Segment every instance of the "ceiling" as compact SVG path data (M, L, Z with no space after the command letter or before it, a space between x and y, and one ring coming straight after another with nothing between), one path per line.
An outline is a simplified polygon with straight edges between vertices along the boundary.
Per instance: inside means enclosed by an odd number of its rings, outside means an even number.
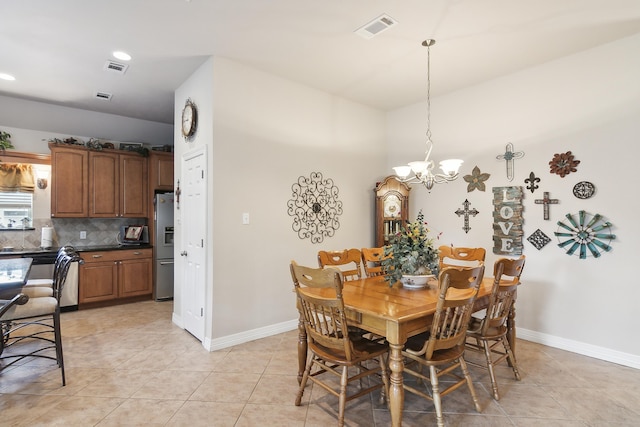
M431 49L431 80L433 96L472 85L638 33L640 29L640 0L381 0L120 0L98 1L76 0L0 0L0 72L16 76L16 81L0 80L1 95L173 124L174 92L210 55L220 56L384 111L419 102L426 98L426 50L420 43L428 37L438 41ZM382 14L390 15L398 23L369 40L358 36L353 31ZM123 50L133 55L123 76L103 69L108 60L120 62L110 55L115 50ZM113 94L110 101L97 99L96 91Z

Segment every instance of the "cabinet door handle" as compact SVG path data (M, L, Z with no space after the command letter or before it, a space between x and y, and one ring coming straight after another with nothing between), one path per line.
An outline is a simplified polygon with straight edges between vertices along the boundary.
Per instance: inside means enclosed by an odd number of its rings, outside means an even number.
M92 255L92 258L96 259L94 258L100 258L104 255Z
M187 256L187 251L184 251L180 252L180 255L183 256Z
M135 250L134 255L141 255L142 253L138 251L136 251Z

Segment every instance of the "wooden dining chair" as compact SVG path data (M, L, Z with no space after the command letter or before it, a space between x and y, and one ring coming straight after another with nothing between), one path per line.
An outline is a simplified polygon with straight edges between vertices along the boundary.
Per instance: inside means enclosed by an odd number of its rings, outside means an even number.
M439 252L439 265L440 269L446 268L448 266L476 266L485 261L486 253L485 248L457 247L443 245L438 248Z
M467 360L469 364L487 369L490 376L494 400L500 400L499 392L495 374L495 365L507 359L513 370L516 380L521 380L516 359L507 338L507 320L513 305L516 291L525 263L525 256L523 255L516 259L501 258L494 263L494 280L489 302L484 318L480 319L472 317L467 332L467 349L484 353L486 365L481 364Z
M362 263L366 277L372 277L385 275L381 263L384 258L384 247L377 247L375 248L361 248Z
M435 408L438 426L444 426L441 398L460 387L466 383L477 411L482 411L464 358L466 332L480 284L484 273L484 265L476 267L449 267L440 272L437 305L429 331L409 339L401 354L407 359L405 373L418 379L418 385L414 387L405 381L403 385L405 390L433 401ZM442 376L454 378L454 382L439 382ZM458 367L462 372L462 377L454 372ZM423 372L423 367L428 368L428 375ZM418 389L421 382L424 387Z
M344 426L345 403L381 388L380 400L382 404L388 397L388 374L386 366L386 356L388 352L388 345L367 340L354 341L350 339L342 293L343 287L342 276L337 268L312 268L299 265L292 260L290 268L298 301L298 308L306 330L308 346L308 355L304 372L295 401L295 406L300 406L308 379L340 399L338 413L338 426ZM324 374L332 374L339 379L339 387L336 387L336 381L327 381ZM353 389L348 385L353 381L358 381L360 389L349 393ZM366 377L373 377L366 388L361 380ZM373 360L377 360L377 364L365 364ZM377 375L381 376L381 381L377 381Z
M319 265L320 267L333 266L339 267L341 271L343 281L362 279L361 266L361 253L359 249L352 248L339 251L319 251L317 256Z
M73 250L63 255L58 269L53 279L53 288L39 287L23 288L22 297L2 306L0 310L0 329L2 333L2 351L0 355L0 372L5 369L26 358L35 357L56 360L58 366L61 370L62 380L62 386L66 384L60 324L60 297L68 271L72 263L82 261L79 255ZM39 296L37 292L52 289L54 296ZM28 290L31 296L26 300L25 294ZM55 356L49 354L49 350L55 350ZM23 343L27 345L16 345Z

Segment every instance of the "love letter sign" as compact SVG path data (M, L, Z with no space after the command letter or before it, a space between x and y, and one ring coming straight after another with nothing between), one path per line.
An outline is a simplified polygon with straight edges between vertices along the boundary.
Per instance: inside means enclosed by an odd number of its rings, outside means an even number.
M507 255L521 255L523 247L523 232L522 227L523 221L522 217L523 205L522 206L523 192L522 187L516 186L510 187L493 187L493 202L494 206L493 215L494 246L493 250L494 254Z

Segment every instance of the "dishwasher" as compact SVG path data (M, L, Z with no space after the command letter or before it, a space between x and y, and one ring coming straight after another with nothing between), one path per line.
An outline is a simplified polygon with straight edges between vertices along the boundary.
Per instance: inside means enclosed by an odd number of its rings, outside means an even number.
M70 266L62 292L60 300L60 308L62 312L78 310L78 262L73 262ZM33 259L28 279L52 279L55 261L57 256L55 251L50 253L32 254L26 254L22 257L28 257Z

